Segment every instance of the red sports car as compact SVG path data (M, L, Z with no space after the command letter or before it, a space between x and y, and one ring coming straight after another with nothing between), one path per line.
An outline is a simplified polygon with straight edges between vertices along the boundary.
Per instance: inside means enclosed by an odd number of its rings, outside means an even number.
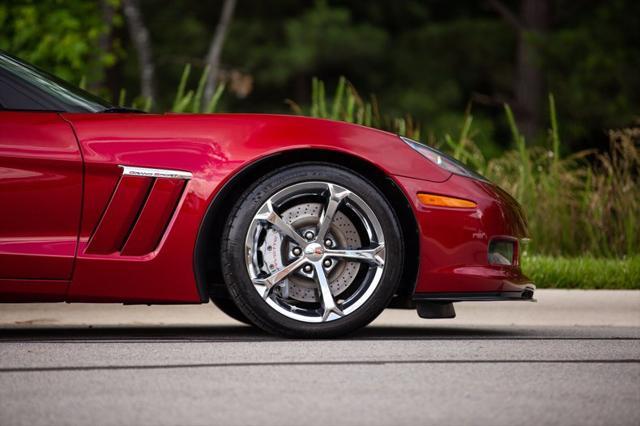
M535 287L519 268L520 243L527 235L526 221L517 202L498 187L438 150L396 135L347 123L291 116L235 114L150 114L116 107L0 51L0 302L109 302L133 304L181 304L213 302L232 317L270 332L292 337L327 337L345 334L369 323L387 307L414 308L422 318L455 317L452 302L486 300L531 300Z

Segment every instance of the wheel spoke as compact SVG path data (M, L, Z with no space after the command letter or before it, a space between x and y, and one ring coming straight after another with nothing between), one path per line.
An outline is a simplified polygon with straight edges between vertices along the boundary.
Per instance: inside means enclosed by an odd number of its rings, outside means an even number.
M315 323L320 325L334 321L342 322L344 318L366 305L378 286L383 285L385 262L394 260L387 257L385 246L385 232L376 214L359 193L348 188L350 181L307 180L282 186L281 190L260 198L264 204L255 211L244 240L244 260L249 279L263 303L288 318L305 323Z
M321 262L314 263L315 271L314 277L320 288L322 304L324 311L322 318L322 321L326 321L332 312L339 316L343 316L344 314L337 306L331 292L327 277Z
M330 257L334 257L353 260L373 264L379 267L384 266L384 260L382 256L384 249L384 244L382 243L373 248L365 249L325 249L325 256Z
M329 194L329 198L326 206L319 221L317 240L322 241L328 231L334 216L341 202L351 194L351 192L345 189L332 184L328 184Z
M255 218L258 220L262 220L267 222L274 226L280 233L290 238L300 246L304 247L308 243L296 231L290 224L286 223L274 209L270 200L265 203L265 204L261 210L256 214Z
M304 265L307 262L305 258L299 258L290 264L286 266L280 270L267 277L263 278L257 278L253 279L254 285L260 285L266 287L262 295L263 299L267 299L273 287L288 276L288 275Z

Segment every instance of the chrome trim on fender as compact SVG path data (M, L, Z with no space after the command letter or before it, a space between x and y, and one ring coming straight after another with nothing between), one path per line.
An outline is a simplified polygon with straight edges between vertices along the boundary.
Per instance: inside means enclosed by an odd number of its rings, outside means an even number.
M181 179L185 179L187 180L192 178L192 173L184 171L176 170L140 167L135 167L129 166L119 165L123 170L123 175L134 176L147 177L160 178Z

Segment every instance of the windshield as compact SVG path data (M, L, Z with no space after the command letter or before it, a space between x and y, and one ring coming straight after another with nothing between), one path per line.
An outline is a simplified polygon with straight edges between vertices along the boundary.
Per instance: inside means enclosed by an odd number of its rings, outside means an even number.
M63 80L18 59L0 50L0 78L5 77L24 95L28 96L33 102L35 109L71 112L99 112L112 107L108 102L79 88L68 83Z

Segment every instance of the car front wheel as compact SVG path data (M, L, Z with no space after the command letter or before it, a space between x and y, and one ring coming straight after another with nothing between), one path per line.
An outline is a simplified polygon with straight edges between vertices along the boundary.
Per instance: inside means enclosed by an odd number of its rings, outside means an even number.
M278 170L258 181L244 193L234 207L225 227L221 260L226 283L232 298L239 309L252 323L269 332L291 337L332 337L348 333L369 323L386 307L397 286L403 258L402 236L397 218L384 196L365 178L349 170L324 164L304 164Z

